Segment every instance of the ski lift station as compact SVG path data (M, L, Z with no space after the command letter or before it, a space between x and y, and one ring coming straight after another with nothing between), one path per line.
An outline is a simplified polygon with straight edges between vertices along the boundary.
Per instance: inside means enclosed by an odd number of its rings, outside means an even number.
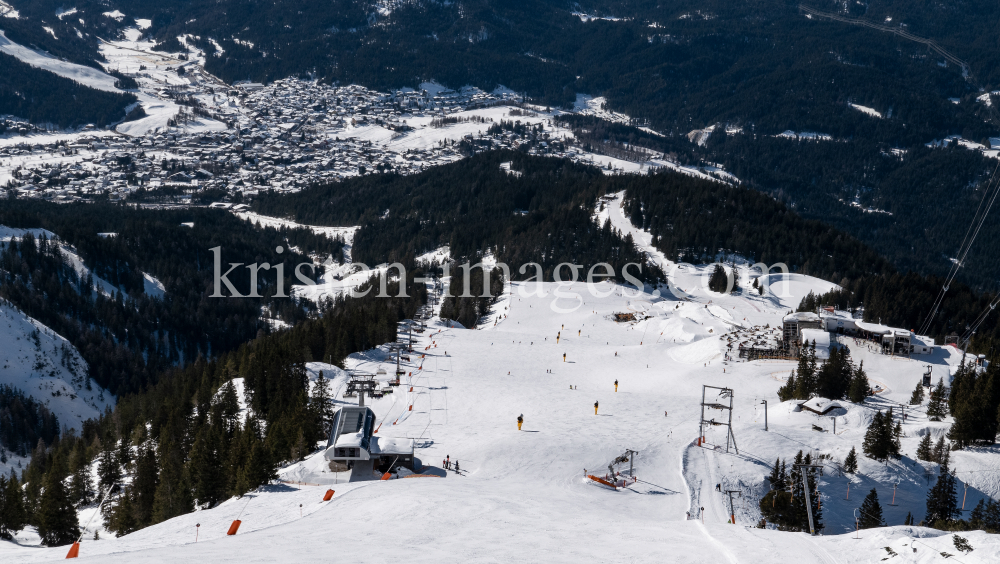
M380 437L376 435L376 417L371 408L363 406L342 406L334 412L328 443L324 456L331 464L331 469L338 467L352 470L351 481L375 479L373 471L386 472L400 465L414 471L414 439Z
M880 343L885 354L907 356L915 354L932 354L935 345L932 338L917 335L909 330L886 326L879 323L872 323L853 318L850 313L836 311L831 308L822 308L819 313L809 312L796 312L783 317L783 336L786 348L796 354L798 348L815 341L818 358L829 358L830 334L845 334Z

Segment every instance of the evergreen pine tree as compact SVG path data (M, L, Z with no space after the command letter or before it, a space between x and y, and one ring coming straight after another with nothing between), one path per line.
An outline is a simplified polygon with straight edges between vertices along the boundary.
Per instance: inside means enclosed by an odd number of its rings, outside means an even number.
M121 469L118 460L117 454L112 444L109 443L101 452L98 463L98 470L99 484L101 491L105 491L114 484L119 482L121 478Z
M90 474L90 466L86 454L86 449L83 445L83 440L77 440L71 456L71 468L72 472L70 484L71 499L75 505L82 506L90 504L93 500L93 486Z
M859 511L859 515L858 526L865 529L886 526L882 514L882 509L879 502L876 489L872 488L870 492L863 501Z
M781 470L780 459L776 459L775 463L769 476L770 489L773 490L780 489L784 489L784 482L783 477L781 474Z
M240 407L237 393L232 380L228 380L226 384L222 386L218 401L218 408L224 423L228 432L232 433L238 424L239 420Z
M260 426L254 417L249 417L243 433L243 450L247 456L238 473L238 482L237 495L241 496L247 492L267 483L277 477L275 465L266 446L260 435Z
M188 471L193 488L193 494L199 505L206 505L213 506L225 497L226 486L224 473L220 471L223 461L221 443L224 439L224 430L218 425L205 425L199 430L189 456Z
M21 530L26 524L27 516L25 508L24 497L21 486L13 469L11 469L10 478L0 476L0 539L11 539L14 533Z
M132 487L127 487L118 486L112 491L118 494L110 499L105 503L102 513L105 519L105 527L119 537L130 533L140 528L136 521L133 501L134 495Z
M931 421L940 421L943 417L947 416L948 412L946 401L946 391L943 383L943 379L939 379L937 386L931 392L927 410L927 414Z
M948 471L949 456L947 451L941 463L940 474L935 484L928 492L926 505L927 513L924 521L931 526L940 521L950 521L961 514L957 503L956 480L953 474Z
M711 291L719 293L725 293L729 288L729 277L724 267L720 264L716 264L714 269L710 277L708 286Z
M917 384L914 390L911 395L910 401L910 405L921 405L924 400L924 394L923 383L921 379Z
M1000 503L992 499L987 500L981 499L970 514L969 523L974 529L979 529L991 534L996 534L1000 533Z
M845 472L853 474L857 472L858 467L858 463L856 449L852 446L851 450L846 457L844 461L844 468Z
M1000 372L991 365L989 369L983 371L977 370L971 363L962 366L956 374L951 387L947 406L955 420L948 433L948 437L956 448L960 449L973 444L980 443L995 444L998 427L998 406L1000 406Z
M191 492L180 449L168 442L160 447L162 453L158 482L154 496L152 522L157 523L190 512L193 508L193 502Z
M914 520L911 512L908 512L906 517L904 520L904 525L909 526L913 526L914 524Z
M878 411L873 417L871 422L868 427L863 443L863 451L868 457L882 462L888 458L888 446L885 441L885 437L887 434L885 430L886 426L882 412Z
M785 384L784 384L779 388L778 393L779 400L783 402L795 398L795 391L797 387L795 370L793 370Z
M47 546L58 546L72 543L76 541L80 534L77 514L69 494L63 484L61 468L53 467L46 473L44 489L36 517L38 533L43 543Z
M864 371L862 361L852 375L851 382L848 391L848 399L855 403L863 403L868 396L869 386L866 373Z
M932 449L930 433L926 433L919 443L916 454L918 460L928 461L932 461Z
M804 471L806 480L809 485L810 494L809 499L813 515L813 521L816 531L822 530L823 526L821 522L822 518L816 484L817 484L815 470L809 469L795 468L796 464L811 464L811 454L804 455L800 450L795 457L793 467L789 479L789 485L791 489L791 497L788 510L788 517L789 521L787 530L804 531L809 531L808 514L806 508L806 498L802 480Z
M155 453L151 445L143 443L139 448L135 464L136 468L135 475L130 488L129 488L136 528L143 528L153 523L153 508L158 482L158 466Z
M312 409L319 417L321 433L317 440L321 440L327 437L329 433L329 428L332 421L334 409L329 390L329 382L325 377L324 372L320 371L318 375L310 402Z
M798 369L798 375L794 395L795 399L805 400L810 398L815 390L816 386L816 367L814 343L812 347L808 346L808 343L804 343L800 353Z
M949 447L945 444L945 440L942 435L937 442L932 452L932 456L931 461L941 464L948 457Z

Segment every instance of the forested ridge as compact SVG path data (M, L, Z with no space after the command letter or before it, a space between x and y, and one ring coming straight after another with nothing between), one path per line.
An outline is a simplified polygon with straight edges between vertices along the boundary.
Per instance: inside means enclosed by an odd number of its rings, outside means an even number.
M123 92L119 94L101 91L83 85L45 70L37 69L5 53L0 54L0 115L12 115L37 124L49 123L61 128L92 124L98 127L103 127L125 119L127 106L137 101L135 95Z
M62 205L36 201L8 200L0 202L0 225L18 228L44 228L58 235L59 242L27 235L0 248L0 296L70 340L90 366L89 377L116 395L141 390L152 381L157 373L177 363L188 364L200 355L210 357L235 348L270 328L261 317L261 307L266 305L272 316L292 322L306 318L306 307L291 299L273 297L278 287L273 272L261 271L258 282L261 299L213 298L213 247L220 246L223 262L259 263L285 261L284 292L291 290L294 265L313 260L290 249L293 241L305 252L342 249L306 230L289 231L255 227L225 211L193 208L188 210L143 210L128 206L105 204ZM110 296L93 290L93 277L81 277L62 251L59 243L68 244L98 276L117 288ZM227 277L242 294L249 294L250 270L240 267ZM144 293L144 272L157 278L167 290L162 298ZM282 256L275 252L277 246L285 246Z
M169 368L142 392L122 395L114 410L84 424L82 434L67 433L50 444L40 440L19 482L26 486L14 496L22 508L9 529L18 530L22 524L36 524L46 545L71 543L78 533L74 508L91 503L97 496L117 484L103 510L108 529L120 536L201 507L209 507L234 495L239 496L273 479L279 464L301 460L326 436L331 407L325 386L310 386L304 363L321 360L340 365L347 355L395 340L398 321L412 317L427 298L423 284L414 284L413 278L423 273L412 267L404 283L408 297L377 298L378 283L373 279L358 290L375 289L362 297L342 297L325 304L321 315L304 321L287 331L259 337L210 360L201 357L182 368ZM242 421L234 379L241 378L250 411ZM91 480L88 465L97 460L99 480ZM389 281L387 293L397 297L400 283Z
M534 276L534 270L519 272L520 265L535 261L543 267L545 279L552 279L552 269L562 261L589 266L602 261L611 264L622 281L621 269L627 262L646 262L633 243L608 227L596 224L591 217L599 195L605 194L606 178L598 169L564 160L532 157L513 151L494 151L409 176L382 174L312 187L290 196L264 192L252 201L252 210L265 215L285 217L313 225L361 225L354 238L352 258L371 264L413 257L447 244L453 258L475 262L484 252L492 252L501 261L510 265L514 280ZM641 273L632 271L640 280L654 282L664 277L657 269L648 264ZM509 162L514 175L500 168L502 162Z

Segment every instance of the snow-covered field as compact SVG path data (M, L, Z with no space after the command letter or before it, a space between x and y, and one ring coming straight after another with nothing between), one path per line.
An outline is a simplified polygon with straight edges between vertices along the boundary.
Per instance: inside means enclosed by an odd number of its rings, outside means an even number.
M835 468L852 446L860 448L867 424L875 410L905 402L927 364L944 376L959 358L949 347L912 360L881 356L849 339L841 339L883 392L860 406L848 403L832 419L793 409L794 402L779 403L775 393L795 364L789 361L724 361L726 333L742 327L773 327L806 292L832 289L831 283L800 275L768 281L770 295L720 295L704 289L707 267L672 268L670 281L684 292L659 296L605 283L595 286L602 296L595 298L583 282L560 288L545 283L542 297L533 283L513 283L478 330L456 329L435 318L418 338L404 380L395 393L369 403L378 417L379 436L415 438L419 460L435 478L345 483L347 476L328 471L319 453L279 472L285 481L240 499L164 522L122 538L83 542L81 555L106 562L212 561L327 561L339 554L366 561L558 562L877 562L894 554L892 561L930 563L942 560L941 551L956 554L950 535L924 528L900 526L908 511L921 520L927 489L936 476L937 465L913 460L920 435L944 433L948 423L930 423L921 408L907 410L901 460L882 465L861 456L859 474L843 477ZM822 537L753 528L760 518L757 504L768 488L765 478L775 458L790 459L800 450L829 456L819 485L825 529ZM968 485L967 509L985 495L998 496L999 458L995 448L953 452L952 462L961 482ZM709 429L705 448L695 445L703 384L734 389L734 431L738 448L726 453L724 433ZM585 478L585 473L605 475L608 464L627 449L634 449L636 483L614 492ZM889 528L853 533L854 510L873 486L878 492ZM965 534L976 551L954 559L965 563L1000 560L1000 540L976 532ZM62 559L67 548L28 548L2 543L0 557L26 562ZM385 349L351 355L347 368L392 370L394 362ZM330 365L309 364L311 379L325 369L336 401L343 402L344 374ZM735 501L736 526L728 524L727 500L714 485L743 492ZM638 313L638 322L615 323L612 313ZM441 470L446 455L461 465L462 474ZM604 210L618 227L623 219L615 203ZM237 515L243 522L235 538L224 534ZM332 502L320 501L327 487L337 490ZM762 400L768 400L768 432L764 428ZM515 422L521 413L526 421L521 432Z
M115 78L97 69L61 60L43 52L37 51L10 41L1 30L0 33L0 51L13 56L32 66L52 72L58 75L96 89L111 92L122 92L115 87Z

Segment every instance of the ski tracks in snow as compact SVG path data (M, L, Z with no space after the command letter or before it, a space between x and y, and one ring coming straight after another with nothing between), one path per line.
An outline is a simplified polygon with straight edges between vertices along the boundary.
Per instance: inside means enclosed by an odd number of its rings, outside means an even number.
M712 543L715 548L732 564L738 564L738 559L725 545L710 534L706 526L699 520L701 511L702 495L704 481L701 476L709 476L714 481L713 465L706 460L705 453L702 449L694 447L692 443L687 443L682 447L682 451L679 457L681 466L680 471L689 499L688 511L694 518L695 525ZM719 509L711 506L717 505L713 497L707 495L709 507L704 510L713 509L713 516Z
M740 560L727 546L727 540L740 541L728 543L737 546L757 548L744 554L744 560L752 562L765 559L768 554L780 552L789 556L791 561L820 562L827 564L839 564L836 559L806 533L780 533L782 541L780 546L774 543L772 535L759 534L754 528L743 526L714 527L716 535L721 534L721 539L714 536L707 525L701 523L699 508L704 507L705 518L712 523L727 522L729 513L722 499L712 494L715 483L722 483L717 478L713 451L698 447L693 443L688 443L682 447L680 459L682 477L688 493L690 512L700 530L719 552L732 564L737 564Z

